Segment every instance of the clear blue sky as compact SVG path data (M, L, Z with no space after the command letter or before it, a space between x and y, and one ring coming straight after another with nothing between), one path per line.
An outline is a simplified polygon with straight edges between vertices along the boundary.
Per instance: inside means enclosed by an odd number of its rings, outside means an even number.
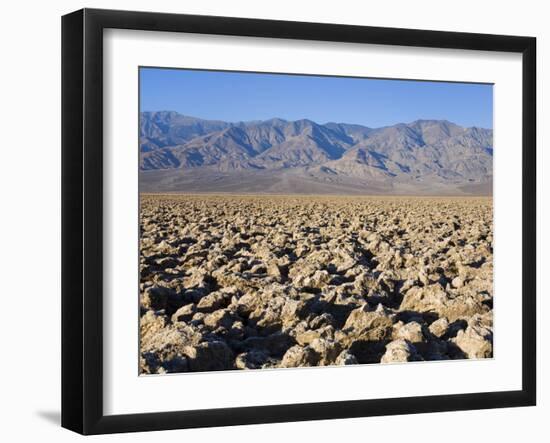
M477 126L492 129L493 109L493 85L458 83L346 78L272 74L240 73L174 69L140 68L140 111L155 111L168 110L191 116L232 122L267 119L277 117L288 120L309 119L318 123L335 122L355 123L371 127L379 127L403 122L408 123L418 119L445 119L463 126Z

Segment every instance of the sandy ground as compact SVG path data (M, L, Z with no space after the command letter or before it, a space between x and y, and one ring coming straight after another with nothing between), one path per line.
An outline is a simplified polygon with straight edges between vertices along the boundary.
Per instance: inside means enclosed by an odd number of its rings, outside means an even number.
M140 284L141 373L153 373L359 364L492 357L493 268L492 263L492 198L479 197L388 197L188 195L141 195Z

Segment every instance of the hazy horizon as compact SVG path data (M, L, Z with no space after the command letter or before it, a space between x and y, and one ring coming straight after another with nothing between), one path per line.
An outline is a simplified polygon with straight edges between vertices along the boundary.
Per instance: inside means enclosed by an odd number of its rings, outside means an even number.
M260 122L267 122L275 120L280 120L291 123L298 121L311 121L319 125L324 126L330 124L345 124L361 126L371 129L380 129L400 125L410 125L416 122L426 122L431 121L446 122L467 128L476 128L492 130L492 128L480 126L479 125L467 126L460 125L456 122L449 119L440 119L425 117L419 117L409 121L402 121L392 124L378 127L373 125L353 123L342 121L316 121L308 117L304 117L297 120L290 120L282 118L278 116L274 116L264 119L238 120L231 120L233 121L213 118L209 118L199 115L184 114L173 109L162 109L152 110L146 109L139 112L142 113L169 113L173 112L182 116L200 120L217 121L222 121L226 123L238 125L239 124L250 124Z

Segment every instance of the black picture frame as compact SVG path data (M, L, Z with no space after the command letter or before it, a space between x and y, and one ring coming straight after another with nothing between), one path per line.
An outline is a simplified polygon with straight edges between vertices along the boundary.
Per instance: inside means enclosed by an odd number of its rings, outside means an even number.
M536 154L536 38L417 30L207 16L83 9L64 16L62 20L62 426L83 434L94 434L296 421L524 406L535 405L536 399ZM103 415L102 275L103 257L103 145L103 30L108 28L307 40L508 52L522 54L523 73L522 146L523 199L522 266L522 390L512 391L311 403L120 415Z

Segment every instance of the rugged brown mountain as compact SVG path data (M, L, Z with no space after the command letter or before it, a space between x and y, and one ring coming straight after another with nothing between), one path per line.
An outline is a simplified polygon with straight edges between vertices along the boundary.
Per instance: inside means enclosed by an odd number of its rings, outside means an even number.
M380 128L374 128L342 123L319 124L309 120L287 121L280 119L233 123L205 120L181 115L174 112L145 112L140 115L140 182L143 190L156 191L262 192L334 193L354 191L365 193L373 191L384 193L490 193L492 177L493 149L492 130L474 127L465 128L444 120L418 120L409 124L401 124Z

